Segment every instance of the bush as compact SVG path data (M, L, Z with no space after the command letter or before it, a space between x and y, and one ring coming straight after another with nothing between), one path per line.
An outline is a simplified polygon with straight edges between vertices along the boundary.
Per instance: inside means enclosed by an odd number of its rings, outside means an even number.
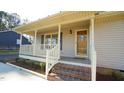
M124 75L120 72L118 71L114 71L112 74L113 77L117 80L123 80L124 79Z
M46 66L46 64L44 63L40 63L41 69L41 70L45 72Z

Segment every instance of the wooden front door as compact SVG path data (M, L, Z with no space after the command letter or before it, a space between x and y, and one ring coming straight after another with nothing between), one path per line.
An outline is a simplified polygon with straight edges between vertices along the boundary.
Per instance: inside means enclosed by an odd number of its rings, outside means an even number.
M88 36L87 38L88 33L87 35L87 30L79 30L81 31L77 31L76 34L76 56L81 57L87 57L87 42Z

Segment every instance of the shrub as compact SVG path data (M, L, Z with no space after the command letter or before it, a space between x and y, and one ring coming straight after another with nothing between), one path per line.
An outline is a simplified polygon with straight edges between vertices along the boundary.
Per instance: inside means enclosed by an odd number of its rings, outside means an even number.
M40 63L41 69L41 70L45 72L46 64L44 63Z
M124 79L124 75L120 72L118 71L114 71L112 74L113 77L117 80L123 80Z

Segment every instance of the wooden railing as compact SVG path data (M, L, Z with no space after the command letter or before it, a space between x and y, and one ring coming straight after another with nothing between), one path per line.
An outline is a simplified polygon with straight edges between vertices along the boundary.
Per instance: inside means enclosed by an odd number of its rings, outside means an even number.
M55 44L36 44L35 47L35 49L33 50L33 47L35 46L31 45L21 45L20 48L20 54L31 55L42 57L46 57L46 51L51 49L55 47L57 45ZM33 55L33 51L34 51L36 51L34 53Z
M35 47L35 54L32 53L34 53L33 50L33 45L21 45L20 50L20 54L30 55L37 56L46 57L46 79L47 77L47 76L52 67L57 63L58 63L58 60L60 56L59 48L58 44L56 45L41 44L37 44Z
M20 48L20 52L18 53L28 55L33 55L33 45L21 45Z
M57 44L55 47L50 50L47 50L46 59L46 78L48 74L52 67L57 63L58 63L58 61L60 54L58 50L59 47L58 46ZM59 56L58 57L58 55L59 55Z

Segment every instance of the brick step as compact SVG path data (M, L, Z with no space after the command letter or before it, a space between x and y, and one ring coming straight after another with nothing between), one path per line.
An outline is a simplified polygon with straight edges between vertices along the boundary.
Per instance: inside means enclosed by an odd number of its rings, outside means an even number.
M76 66L64 64L63 63L59 63L55 65L51 70L48 76L48 80L57 80L55 81L62 80L69 80L67 81L74 80L91 80L91 69L87 67L80 66Z
M57 69L65 69L75 71L84 72L91 73L91 69L89 67L77 66L71 65L60 63L57 64L52 68Z
M89 73L76 73L68 72L60 70L53 70L52 73L58 74L60 76L66 76L72 78L76 78L82 80L90 80L91 74Z
M62 81L62 80L58 75L54 73L50 73L47 77L48 80L53 81Z
M87 73L91 73L91 69L89 68L87 69L86 67L82 67L82 69L72 69L65 67L67 68L61 67L57 67L57 66L52 69L54 70L61 70L59 69L67 71L76 72Z
M53 69L52 72L58 74L58 73L65 74L75 74L83 76L90 76L90 73L88 72L80 72L76 71L72 70L74 71L62 69Z

